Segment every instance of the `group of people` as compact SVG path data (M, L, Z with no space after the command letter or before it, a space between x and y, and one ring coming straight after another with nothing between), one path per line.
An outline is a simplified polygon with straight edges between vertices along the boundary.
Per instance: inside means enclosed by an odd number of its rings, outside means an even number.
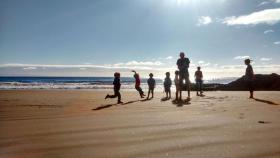
M175 101L181 101L182 99L182 91L186 91L188 92L188 96L186 101L190 101L190 86L189 73L188 68L189 70L190 61L189 59L185 57L185 53L184 52L180 52L180 57L177 61L178 70L175 71L175 77L174 81L176 89L176 97ZM247 66L246 70L245 77L246 84L250 92L250 98L253 98L253 93L254 89L253 84L254 74L253 69L250 63L251 59L247 59L246 58L245 63ZM107 94L105 98L105 99L110 98L118 98L118 104L124 103L121 101L120 86L121 88L120 77L120 73L115 71L114 75L114 79L113 83L114 87L114 95L111 95ZM202 85L203 87L203 74L201 70L201 67L198 66L196 71L194 75L196 84L196 92L197 96L203 96ZM166 72L166 76L163 83L164 86L164 90L166 94L166 98L164 99L168 100L171 99L171 88L172 82L170 76L170 72ZM154 91L156 83L152 73L150 73L147 82L149 88L148 90L148 94L147 99L153 99L154 95ZM135 88L139 93L140 97L144 99L145 95L141 87L140 88L141 82L140 77L138 73L134 70L133 69L135 81ZM150 94L151 94L151 98L150 98Z

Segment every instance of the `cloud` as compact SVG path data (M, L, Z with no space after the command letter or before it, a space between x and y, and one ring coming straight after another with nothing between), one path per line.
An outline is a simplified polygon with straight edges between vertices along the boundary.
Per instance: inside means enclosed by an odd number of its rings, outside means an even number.
M124 64L124 65L129 66L159 66L163 64L159 61L152 62L150 61L145 62L141 61L140 62L136 61L132 60L134 61L130 61Z
M173 59L173 56L169 56L164 59L170 60Z
M223 23L231 26L232 25L250 25L265 24L272 25L278 23L280 20L280 8L276 8L278 9L268 9L256 12L254 12L248 15L244 15L236 17L237 16L228 17L223 20Z
M211 65L211 63L210 62L206 62L201 60L199 61L198 62L198 66L205 67L207 67ZM194 66L195 66L195 65L194 64Z
M280 0L270 0L268 1L264 1L262 2L258 5L259 7L265 5L273 3L277 3L276 4L280 3Z
M280 43L280 41L278 41L274 42L275 45L279 45Z
M264 31L264 34L273 33L275 31L273 30L268 30Z
M197 26L206 25L207 25L211 23L212 23L212 18L208 16L203 16L199 17L198 21Z
M38 68L36 67L25 67L22 69L27 70L36 70Z
M135 69L144 70L151 69L155 69L160 66L164 64L159 61L151 62L150 61L144 62L132 61L128 61L130 62L122 63L118 63L111 65L95 65L91 64L73 65L60 65L42 64L24 64L16 63L4 64L0 65L0 68L22 68L25 70L33 70L39 68L45 69L48 68L58 69L73 68L78 68L81 70L85 70L88 68L107 69Z
M236 60L243 59L247 59L251 57L246 55L244 56L237 56L233 58Z
M263 2L262 2L257 6L262 6L270 3L271 2L265 1Z
M123 77L132 77L131 69L135 69L136 71L140 73L142 78L148 77L148 74L152 72L158 78L164 78L165 72L171 72L172 76L177 68L175 64L172 66L164 64L160 66L126 66L104 65L46 65L24 64L5 64L0 66L0 75L13 76L99 76L101 77L112 76L113 73L117 71L121 73ZM205 78L206 79L218 78L223 77L241 77L244 73L245 68L246 68L244 64L238 65L223 65L211 64L207 62L203 61L203 65L204 64L209 66L202 66ZM270 73L280 73L280 65L267 64L257 65L253 64L254 71L257 73L269 74ZM190 74L194 74L196 70L196 64L192 64L189 69ZM36 67L38 71L27 71L22 68ZM195 78L191 77L190 79L192 80Z
M206 62L204 61L198 61L198 64L202 64Z
M271 58L262 58L259 60L264 61L271 61L273 59Z

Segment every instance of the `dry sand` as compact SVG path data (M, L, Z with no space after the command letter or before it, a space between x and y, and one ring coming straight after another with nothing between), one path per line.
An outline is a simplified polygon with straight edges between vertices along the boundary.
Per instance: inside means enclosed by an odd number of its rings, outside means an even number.
M190 104L177 105L169 101L161 102L160 98L163 97L163 93L156 93L155 98L149 101L140 101L136 92L122 92L123 100L128 104L120 105L113 105L117 100L103 100L107 91L65 90L13 90L9 91L0 91L0 158L97 158L110 157L114 158L143 157L182 157L245 158L261 158L265 157L280 158L280 106L275 104L280 103L280 92L256 92L256 97L263 100L247 99L249 92L207 92L205 97L193 96Z

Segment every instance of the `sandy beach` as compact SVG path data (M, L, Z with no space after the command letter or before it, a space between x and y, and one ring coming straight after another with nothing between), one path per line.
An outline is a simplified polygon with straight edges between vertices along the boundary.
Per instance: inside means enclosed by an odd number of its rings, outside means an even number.
M0 94L0 158L60 158L64 157L71 158L101 158L118 157L122 158L137 157L186 157L203 158L208 157L219 158L223 157L230 158L280 158L280 104L280 92L255 92L256 100L248 99L248 92L232 92L228 91L206 92L204 97L196 97L192 91L192 99L190 104L173 104L171 100L162 102L163 93L156 93L154 100L140 100L136 91L122 92L124 105L116 105L116 99L104 101L104 96L112 91L70 90L2 90Z

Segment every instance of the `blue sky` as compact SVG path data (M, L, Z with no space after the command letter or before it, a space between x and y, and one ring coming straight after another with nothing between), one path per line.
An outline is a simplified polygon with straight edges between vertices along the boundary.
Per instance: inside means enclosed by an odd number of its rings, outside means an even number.
M244 74L243 59L249 57L254 60L253 65L256 73L280 73L280 0L158 0L47 0L0 0L0 75L67 76L112 76L113 71L120 71L125 76L131 76L130 70L135 69L142 73L145 78L149 72L154 72L158 78L163 76L165 71L174 71L179 52L184 51L190 59L192 64L190 70L193 74L197 65L201 65L206 78L236 77Z

